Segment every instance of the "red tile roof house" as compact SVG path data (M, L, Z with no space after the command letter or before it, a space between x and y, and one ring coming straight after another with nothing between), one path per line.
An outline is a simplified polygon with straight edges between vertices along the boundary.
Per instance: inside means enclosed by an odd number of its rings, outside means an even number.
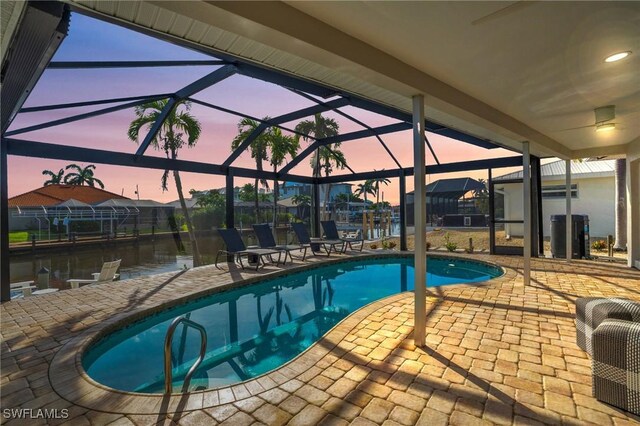
M11 231L24 230L37 230L39 225L36 217L44 218L47 213L55 215L59 212L65 217L66 205L78 209L101 211L105 212L114 211L114 206L122 210L130 209L141 215L142 209L149 210L150 217L158 207L167 208L163 204L148 200L132 200L128 198L114 193L90 186L85 186L57 184L42 187L16 196L9 199L10 221L9 227ZM40 225L46 227L46 221Z

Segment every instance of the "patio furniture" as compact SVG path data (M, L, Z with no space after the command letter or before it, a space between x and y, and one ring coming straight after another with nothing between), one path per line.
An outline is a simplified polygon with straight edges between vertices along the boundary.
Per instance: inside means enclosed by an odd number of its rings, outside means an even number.
M81 285L88 284L92 284L108 282L116 280L120 275L116 273L121 263L121 259L109 262L105 262L102 267L100 272L92 273L94 279L68 279L67 282L71 284L71 288L76 289Z
M247 249L238 230L234 228L230 228L228 229L218 229L218 232L225 242L226 250L219 250L216 256L214 266L219 269L218 264L219 257L221 253L233 256L234 260L238 262L244 270L244 265L242 262L242 257L247 257L248 263L250 257L255 257L256 261L256 272L261 265L262 264L263 268L266 264L263 257L268 257L273 264L273 255L278 254L278 259L275 263L280 263L281 252L273 249L255 248Z
M593 351L592 370L593 396L599 400L640 416L640 323L618 319L605 319L597 326L592 336Z
M338 239L344 242L343 249L345 253L348 246L351 250L355 250L352 245L354 242L355 244L359 243L360 245L359 251L362 251L364 244L364 240L358 231L355 236L351 234L346 237L340 236L338 231L337 226L334 220L327 221L321 221L321 224L324 231L325 235L328 239Z
M339 251L334 247L341 246L340 252L342 252L345 244L342 240L336 239L330 239L310 238L308 231L306 227L303 223L292 223L292 227L297 237L300 244L309 244L311 248L314 253L319 250L314 250L314 245L321 246L327 253L329 257L332 249L337 253Z
M10 284L10 291L14 292L21 292L23 297L27 297L32 295L33 289L38 288L34 284L33 280L29 281L25 281Z
M640 322L640 303L634 302L626 299L612 298L587 297L576 299L576 316L577 342L578 346L591 355L593 355L592 342L592 335L595 329L605 320L611 318L636 322Z
M272 249L285 253L283 264L285 264L287 256L288 255L293 263L292 251L303 251L302 257L302 261L305 261L307 250L310 246L309 244L287 245L280 245L276 244L270 225L266 223L264 224L254 224L253 227L258 240L258 242L261 248Z

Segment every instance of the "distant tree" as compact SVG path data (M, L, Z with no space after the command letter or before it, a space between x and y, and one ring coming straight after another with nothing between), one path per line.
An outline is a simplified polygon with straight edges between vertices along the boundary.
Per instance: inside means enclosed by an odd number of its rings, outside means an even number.
M176 160L179 152L183 147L191 148L196 145L201 133L201 126L199 121L190 113L191 103L187 101L179 101L166 117L156 137L151 141L151 145L157 150L164 152L167 159ZM160 117L168 102L168 98L147 103L136 107L135 112L136 118L129 124L128 137L137 144L141 130L153 126ZM172 170L173 175L181 207L185 220L193 253L193 263L195 267L201 264L200 254L197 243L194 230L184 196L180 174L178 170ZM161 179L161 186L163 191L168 190L168 181L170 170L166 168Z
M335 169L344 169L347 164L344 154L338 149L340 142L319 147L314 154L310 162L313 170L313 177L320 177L323 171L325 176L329 176ZM305 141L309 141L309 136L313 135L316 140L339 135L339 125L334 119L325 117L318 113L314 115L314 120L306 120L297 124L295 130L307 136L301 136ZM332 184L326 184L324 202L325 209L328 206Z
M60 184L64 182L64 175L65 171L61 168L58 173L55 173L49 170L43 170L42 173L44 175L49 176L49 179L44 182L44 186L55 184Z
M102 181L94 176L95 165L91 164L85 167L78 166L77 164L70 164L64 168L67 170L71 169L76 171L67 174L64 178L64 183L72 185L79 185L81 186L86 184L89 186L93 187L97 184L100 188L104 189L104 185Z
M299 194L292 197L292 201L295 206L296 204L298 218L302 219L304 217L305 209L306 208L310 207L311 203L311 196L304 194Z
M206 191L197 191L192 189L188 192L194 197L197 198L196 205L200 208L193 212L193 220L198 229L209 229L213 226L219 226L224 222L226 207L226 197L217 190L213 189ZM234 224L227 224L227 227L232 227Z
M256 195L255 188L253 184L249 183L247 183L240 188L238 196L240 200L244 202L248 202L257 200Z
M260 173L263 169L263 161L267 159L268 133L263 132L254 139L247 149L251 152L251 157L255 160L256 166L256 170ZM231 144L231 149L235 150L256 130L260 123L255 120L247 118L243 118L237 125L238 134L234 138ZM255 206L256 223L260 223L259 210L259 204L258 187L260 182L268 189L268 182L264 179L255 178L253 187L255 192L253 199ZM270 117L264 117L265 122Z
M284 135L279 127L271 127L267 134L267 139L270 152L270 164L272 165L274 173L277 172L278 167L282 165L287 156L294 157L299 149L300 145L298 140L292 136ZM277 225L277 211L278 189L278 181L274 179L273 190L273 227L274 233Z
M482 184L482 187L477 189L473 190L473 195L475 199L475 204L479 211L483 214L488 214L489 210L489 192L486 185L486 181L483 179L478 179L478 182Z
M364 197L365 207L366 209L366 205L368 201L368 195L370 195L374 196L375 194L373 187L373 183L370 179L366 181L357 185L353 195L355 195L359 197Z

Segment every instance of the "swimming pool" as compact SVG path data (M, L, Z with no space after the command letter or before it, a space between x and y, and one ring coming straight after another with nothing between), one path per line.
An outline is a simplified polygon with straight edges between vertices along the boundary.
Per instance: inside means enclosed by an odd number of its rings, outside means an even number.
M190 390L198 390L219 387L248 380L277 368L294 358L318 340L339 322L354 311L374 301L400 292L413 290L413 257L397 257L358 259L313 268L207 296L147 317L108 335L89 347L82 358L82 363L89 376L99 383L119 390L149 393L162 393L164 384L163 364L164 340L169 325L176 316L184 315L206 328L208 339L205 359L192 378ZM429 257L427 264L429 286L433 287L460 283L471 283L485 281L503 274L502 268L475 261L450 258ZM197 357L200 346L200 335L194 328L178 327L172 345L173 383L176 390L180 389L184 376Z

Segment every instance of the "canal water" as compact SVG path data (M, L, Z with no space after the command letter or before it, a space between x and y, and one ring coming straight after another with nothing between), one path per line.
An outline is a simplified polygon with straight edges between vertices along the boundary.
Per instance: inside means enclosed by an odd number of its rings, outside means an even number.
M12 255L10 259L10 283L33 280L43 266L50 271L50 288L68 289L67 279L92 279L92 273L99 272L104 262L121 259L121 265L119 271L121 280L160 273L180 270L194 267L190 243L184 232L181 239L182 248L171 234L159 235L153 240L141 240L136 243L130 242L112 242L97 246L85 247L79 246L73 249L63 248L33 253ZM203 264L214 264L216 253L225 246L216 232L209 232L197 238ZM295 238L290 230L279 230L277 243L294 242ZM257 245L253 232L247 231L242 234L246 245Z

